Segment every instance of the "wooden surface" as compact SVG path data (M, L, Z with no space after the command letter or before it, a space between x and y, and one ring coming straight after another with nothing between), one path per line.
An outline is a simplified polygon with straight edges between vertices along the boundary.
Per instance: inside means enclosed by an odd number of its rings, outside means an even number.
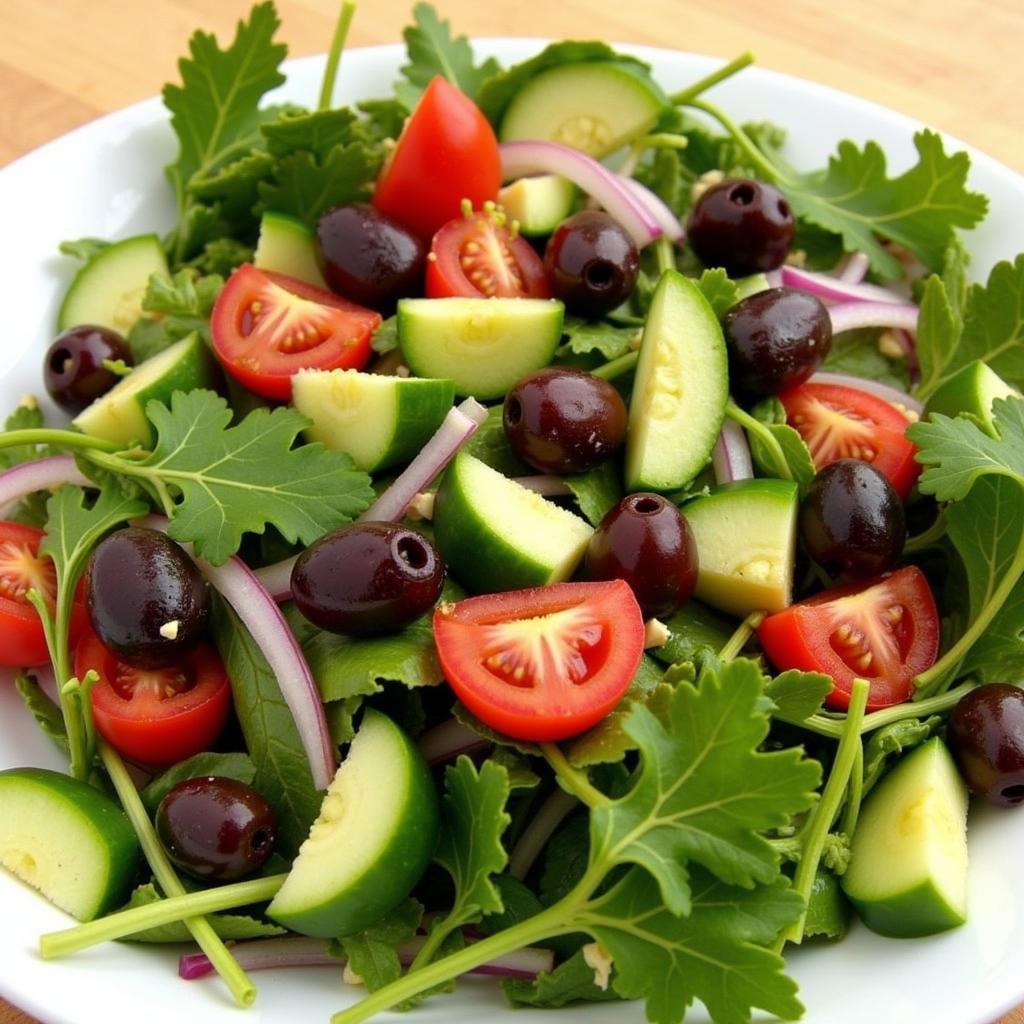
M829 84L900 110L973 144L1017 170L1024 171L1024 5L1018 0L786 0L627 0L438 0L437 6L464 33L479 35L582 36L649 43L729 57L749 48L756 52L759 64ZM227 35L250 4L243 0L0 0L0 164L90 119L156 93L175 73L175 63L197 25ZM285 38L296 56L326 50L338 4L333 0L279 0ZM349 37L352 46L396 41L410 9L409 0L364 0ZM28 1018L0 1001L0 1024L28 1024ZM1024 1008L1000 1023L1024 1024Z

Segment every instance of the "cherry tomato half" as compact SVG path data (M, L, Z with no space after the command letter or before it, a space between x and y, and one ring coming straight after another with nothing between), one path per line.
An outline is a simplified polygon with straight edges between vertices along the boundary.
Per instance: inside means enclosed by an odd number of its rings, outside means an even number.
M427 264L426 291L429 298L460 297L516 297L549 298L551 293L547 283L541 258L527 241L507 228L501 215L494 211L467 216L463 215L448 222L434 235Z
M406 124L394 150L378 177L372 202L374 206L426 241L445 223L459 215L465 199L475 207L496 199L501 183L501 161L494 131L476 105L454 86L438 75L431 81Z
M234 272L220 294L212 312L211 329L214 350L227 371L248 389L267 398L289 400L292 376L300 369L362 368L371 354L370 337L382 321L380 315L324 290L285 275L257 269L245 263Z
M532 741L560 740L581 733L603 719L618 704L631 683L643 654L644 622L636 599L624 580L594 583L568 583L470 598L456 604L440 604L433 617L436 644L445 678L468 709L490 727L513 738Z
M101 677L92 690L93 714L98 732L123 756L144 764L161 767L172 764L208 749L224 728L231 706L231 691L228 677L216 650L204 643L173 666L150 670L128 666L106 649L92 630L87 630L75 650L75 673L80 679L92 668Z
M871 683L867 707L873 710L906 701L912 694L914 677L932 666L937 658L940 634L939 618L934 598L923 572L910 565L891 574L862 583L827 590L766 618L758 630L760 641L770 661L780 671L795 669L825 673L833 677L834 689L827 699L828 707L840 710L847 708L854 678L861 677Z
M910 420L900 410L885 400L854 387L808 382L779 394L779 398L786 409L787 422L799 432L810 449L816 467L820 469L840 459L853 458L868 462L885 475L903 501L907 498L921 470L915 459L917 449L904 435Z
M26 595L30 589L35 589L52 609L56 599L56 575L52 560L37 554L44 534L40 529L10 521L0 521L0 665L8 667L35 667L49 662L49 655L42 624L36 610L29 602ZM80 590L73 605L70 626L70 640L75 643L87 619Z

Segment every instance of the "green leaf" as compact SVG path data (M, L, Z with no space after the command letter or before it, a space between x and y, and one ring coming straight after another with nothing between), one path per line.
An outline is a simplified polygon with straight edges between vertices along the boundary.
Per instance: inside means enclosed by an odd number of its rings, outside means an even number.
M255 410L236 426L230 426L232 412L225 401L210 391L174 392L170 408L151 400L146 409L158 438L152 455L126 472L174 489L174 498L169 533L176 541L193 543L198 554L219 565L237 552L245 532L260 533L271 524L291 543L311 544L326 532L348 522L367 508L374 496L366 474L353 468L349 456L312 444L293 448L297 435L309 422L293 409Z
M704 269L697 282L698 286L717 316L720 317L739 301L739 289L736 283L729 278L725 270L721 268Z
M665 623L671 636L666 644L651 649L650 654L667 666L683 662L692 662L700 667L708 656L714 658L730 639L735 629L735 623L697 601L691 600Z
M413 108L432 78L438 74L457 87L471 99L475 99L482 83L501 69L495 58L489 58L479 67L475 65L471 45L465 36L452 37L449 22L440 20L434 7L427 3L418 3L413 9L414 24L405 28L403 34L406 44L409 62L400 69L406 81L397 83L395 90L397 97L409 110Z
M61 242L58 248L61 254L86 262L92 259L113 243L109 241L92 237L84 237L79 239Z
M550 973L542 973L533 981L515 978L502 980L502 991L511 1007L559 1008L579 1002L595 1002L616 1001L623 998L611 987L600 989L595 982L595 971L585 961L583 951L579 950L572 956L560 964Z
M590 839L588 818L584 813L572 816L553 836L544 851L543 867L539 888L541 902L546 906L552 906L567 896L583 878L589 862Z
M956 356L962 325L954 313L943 280L936 275L931 275L926 281L920 307L916 340L921 377L916 389L918 395L929 396L949 375L949 367L963 365Z
M354 716L362 704L362 697L354 697L325 704L325 712L329 733L333 742L339 747L351 742L355 736Z
M684 215L691 205L690 196L691 185L698 175L686 165L684 154L675 149L663 148L654 151L651 158L641 163L635 174L636 179L653 191L679 216Z
M358 103L356 108L366 116L361 123L362 128L370 137L379 141L387 139L396 140L400 135L409 111L405 104L395 98L365 100Z
M402 967L397 950L415 937L423 916L423 906L415 899L407 899L366 931L338 940L338 944L348 960L350 969L361 978L368 991L373 992L398 979L402 973Z
M245 915L219 913L205 916L221 939L236 941L284 935L287 931L280 926ZM188 943L192 941L192 935L184 922L174 922L145 930L126 937L124 941L136 943ZM132 893L125 910L146 906L161 901L162 897L152 882L137 887Z
M771 679L765 687L765 694L772 703L770 714L777 714L786 721L793 722L803 721L820 711L824 700L832 690L834 685L831 677L820 673L789 670Z
M489 759L507 771L510 790L514 792L518 790L532 790L537 788L541 781L540 777L533 771L529 759L509 747L497 746L492 752Z
M681 1024L694 998L702 1000L716 1024L747 1024L754 1006L786 1020L797 1020L803 1013L795 983L783 974L784 960L766 947L784 928L799 918L803 908L801 898L781 882L748 890L725 885L699 870L694 870L692 908L687 916L676 916L663 906L658 886L645 871L634 869L606 895L592 902L580 920L614 960L613 988L624 998L645 998L647 1018L653 1024Z
M643 331L640 326L619 326L606 321L590 321L575 317L567 317L563 327L563 333L566 339L565 344L569 350L575 354L599 353L606 361L618 358L631 350L633 343Z
M69 745L67 731L61 710L42 689L37 681L25 671L18 671L15 676L15 686L25 705L44 734L50 738L61 751L69 754Z
M189 262L188 267L203 275L215 276L226 279L242 263L251 262L254 256L254 247L232 238L220 238L206 243L202 253Z
M392 316L383 320L381 324L373 334L371 344L375 353L383 355L398 349L398 327L397 316Z
M592 525L597 526L608 512L618 503L623 494L620 473L616 463L608 461L583 474L565 476L564 482L572 492L582 512Z
M275 157L284 157L298 150L308 151L318 160L324 160L336 146L353 142L353 129L359 122L357 115L348 107L313 111L295 110L283 110L277 119L263 123L260 128L270 154Z
M797 483L802 495L814 478L816 471L812 456L799 432L785 423L767 425L766 429L773 435L780 446L793 479ZM750 432L748 438L754 464L761 475L773 477L778 475L774 459L762 439L756 433Z
M177 784L191 779L209 776L227 778L252 786L256 775L256 767L249 755L241 752L223 753L203 752L177 763L152 779L140 792L141 801L152 816L163 799Z
M504 475L514 477L533 474L537 471L523 463L513 452L504 433L502 406L498 405L489 409L487 418L470 438L463 450Z
M924 742L939 731L944 721L942 716L936 715L925 719L914 718L897 721L872 732L864 747L864 790L865 796L880 778L893 758Z
M906 359L894 359L885 355L879 348L880 331L872 329L863 329L844 333L834 338L831 349L824 362L822 369L830 372L841 373L876 381L904 391L910 386Z
M38 429L44 427L44 416L35 398L27 395L7 418L4 425L4 431ZM22 463L36 460L44 455L44 450L36 446L16 446L0 449L0 472Z
M957 228L972 228L987 214L988 202L985 196L967 191L966 184L970 161L966 153L945 154L941 136L926 129L913 136L919 162L895 179L887 177L885 151L873 140L860 149L851 140L842 141L825 171L809 175L785 176L783 187L796 215L842 236L846 251L861 250L870 258L872 269L886 279L902 276L902 263L882 246L879 236L905 246L929 268L938 268Z
M129 331L128 339L134 360L138 363L150 358L170 345L196 331L209 345L210 341L210 314L224 284L223 276L215 275L199 276L195 269L185 268L170 276L158 273L151 276L142 303L143 310L154 316L141 318Z
M635 707L625 727L641 751L642 765L635 787L624 797L593 809L591 819L592 859L642 865L658 880L666 907L673 913L688 913L692 903L687 861L699 863L727 883L746 886L774 880L778 874L778 856L759 832L787 825L792 815L811 806L821 777L818 764L803 760L798 749L762 753L758 749L768 732L769 718L759 707L765 680L756 663L740 658L723 667L706 666L696 687L683 681L674 690L667 712L667 727L644 706Z
M276 851L286 858L293 858L319 812L322 797L314 787L308 761L291 714L285 702L277 679L255 642L232 610L219 597L215 597L211 615L213 636L231 682L235 709L255 771L253 786L266 797L274 811L278 827Z

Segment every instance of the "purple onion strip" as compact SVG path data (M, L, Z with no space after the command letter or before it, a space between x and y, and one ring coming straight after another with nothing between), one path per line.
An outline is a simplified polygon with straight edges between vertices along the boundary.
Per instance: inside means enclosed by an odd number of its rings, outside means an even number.
M685 236L684 228L675 214L665 202L655 193L637 180L621 174L620 179L625 186L647 209L651 216L657 223L665 236L675 243L681 242Z
M860 251L856 251L847 257L842 268L836 276L843 283L856 285L861 284L866 276L870 263L868 256Z
M836 304L829 308L833 335L860 328L887 328L915 332L917 328L919 311L917 306L904 303L899 305L886 302L855 301Z
M72 455L58 455L20 464L0 474L0 510L35 492L45 490L54 490L65 485L75 485L94 488L95 484L82 474Z
M254 570L254 574L261 584L273 597L275 601L280 602L290 600L292 596L291 589L291 574L298 556L293 556L263 568Z
M727 419L724 423L720 434L712 453L712 462L716 483L721 484L734 481L750 479L754 475L750 449L744 431L737 423Z
M886 289L872 284L858 283L847 283L831 275L808 271L787 265L781 268L782 281L785 286L807 291L826 301L839 303L860 302L906 304L906 299Z

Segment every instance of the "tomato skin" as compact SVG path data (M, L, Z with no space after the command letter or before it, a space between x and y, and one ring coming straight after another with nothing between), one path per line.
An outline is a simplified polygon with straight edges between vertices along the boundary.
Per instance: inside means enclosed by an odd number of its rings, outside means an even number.
M551 294L544 270L543 262L528 241L517 234L513 235L493 214L481 213L471 216L459 216L448 222L434 235L427 263L426 293L429 298L462 297L513 297L550 298Z
M904 435L910 420L898 408L881 398L856 388L810 381L785 391L778 396L786 410L787 422L798 430L810 448L817 470L842 458L859 458L870 463L887 477L901 499L906 500L922 469L915 459L917 448Z
M223 729L232 706L230 682L220 658L211 646L203 643L173 667L183 669L194 681L194 686L185 692L162 699L152 692L137 692L128 699L113 684L122 673L130 680L140 672L118 661L117 657L106 649L90 628L82 637L75 652L75 673L81 679L90 668L101 676L91 691L94 720L99 734L124 757L143 764L164 767L209 749Z
M211 331L214 350L223 367L250 391L270 399L290 400L292 376L301 369L362 368L371 356L371 335L381 323L382 316L329 292L283 274L260 270L245 263L234 271L216 301L211 318ZM304 338L301 332L313 330L313 335Z
M933 595L924 575L916 566L907 566L887 575L867 581L827 590L764 619L757 633L768 658L779 672L791 669L824 673L833 677L834 688L825 703L834 710L846 709L854 678L859 675L870 682L867 710L875 710L908 700L913 692L913 678L933 665L938 654L940 635L939 615ZM870 646L873 656L868 665L857 671L836 649L844 645L838 632L848 626L877 641ZM886 639L892 637L895 645L886 650Z
M454 605L438 605L433 621L436 644L444 676L466 708L492 728L516 739L531 741L556 741L580 734L600 721L618 705L635 675L643 654L644 626L642 614L629 586L623 580L595 583L566 583L471 598ZM529 621L549 617L547 624Z
M501 183L501 161L496 137L488 121L470 99L439 75L431 81L406 124L394 150L378 177L372 202L375 207L427 241L447 222L460 214L463 200L468 200L474 208L496 199Z
M39 666L49 663L49 653L41 621L36 610L22 593L14 593L33 585L52 606L55 596L56 580L52 561L37 554L45 531L31 526L10 521L0 521L0 666L18 668ZM69 626L69 640L73 645L87 622L82 589L80 585L73 604Z

